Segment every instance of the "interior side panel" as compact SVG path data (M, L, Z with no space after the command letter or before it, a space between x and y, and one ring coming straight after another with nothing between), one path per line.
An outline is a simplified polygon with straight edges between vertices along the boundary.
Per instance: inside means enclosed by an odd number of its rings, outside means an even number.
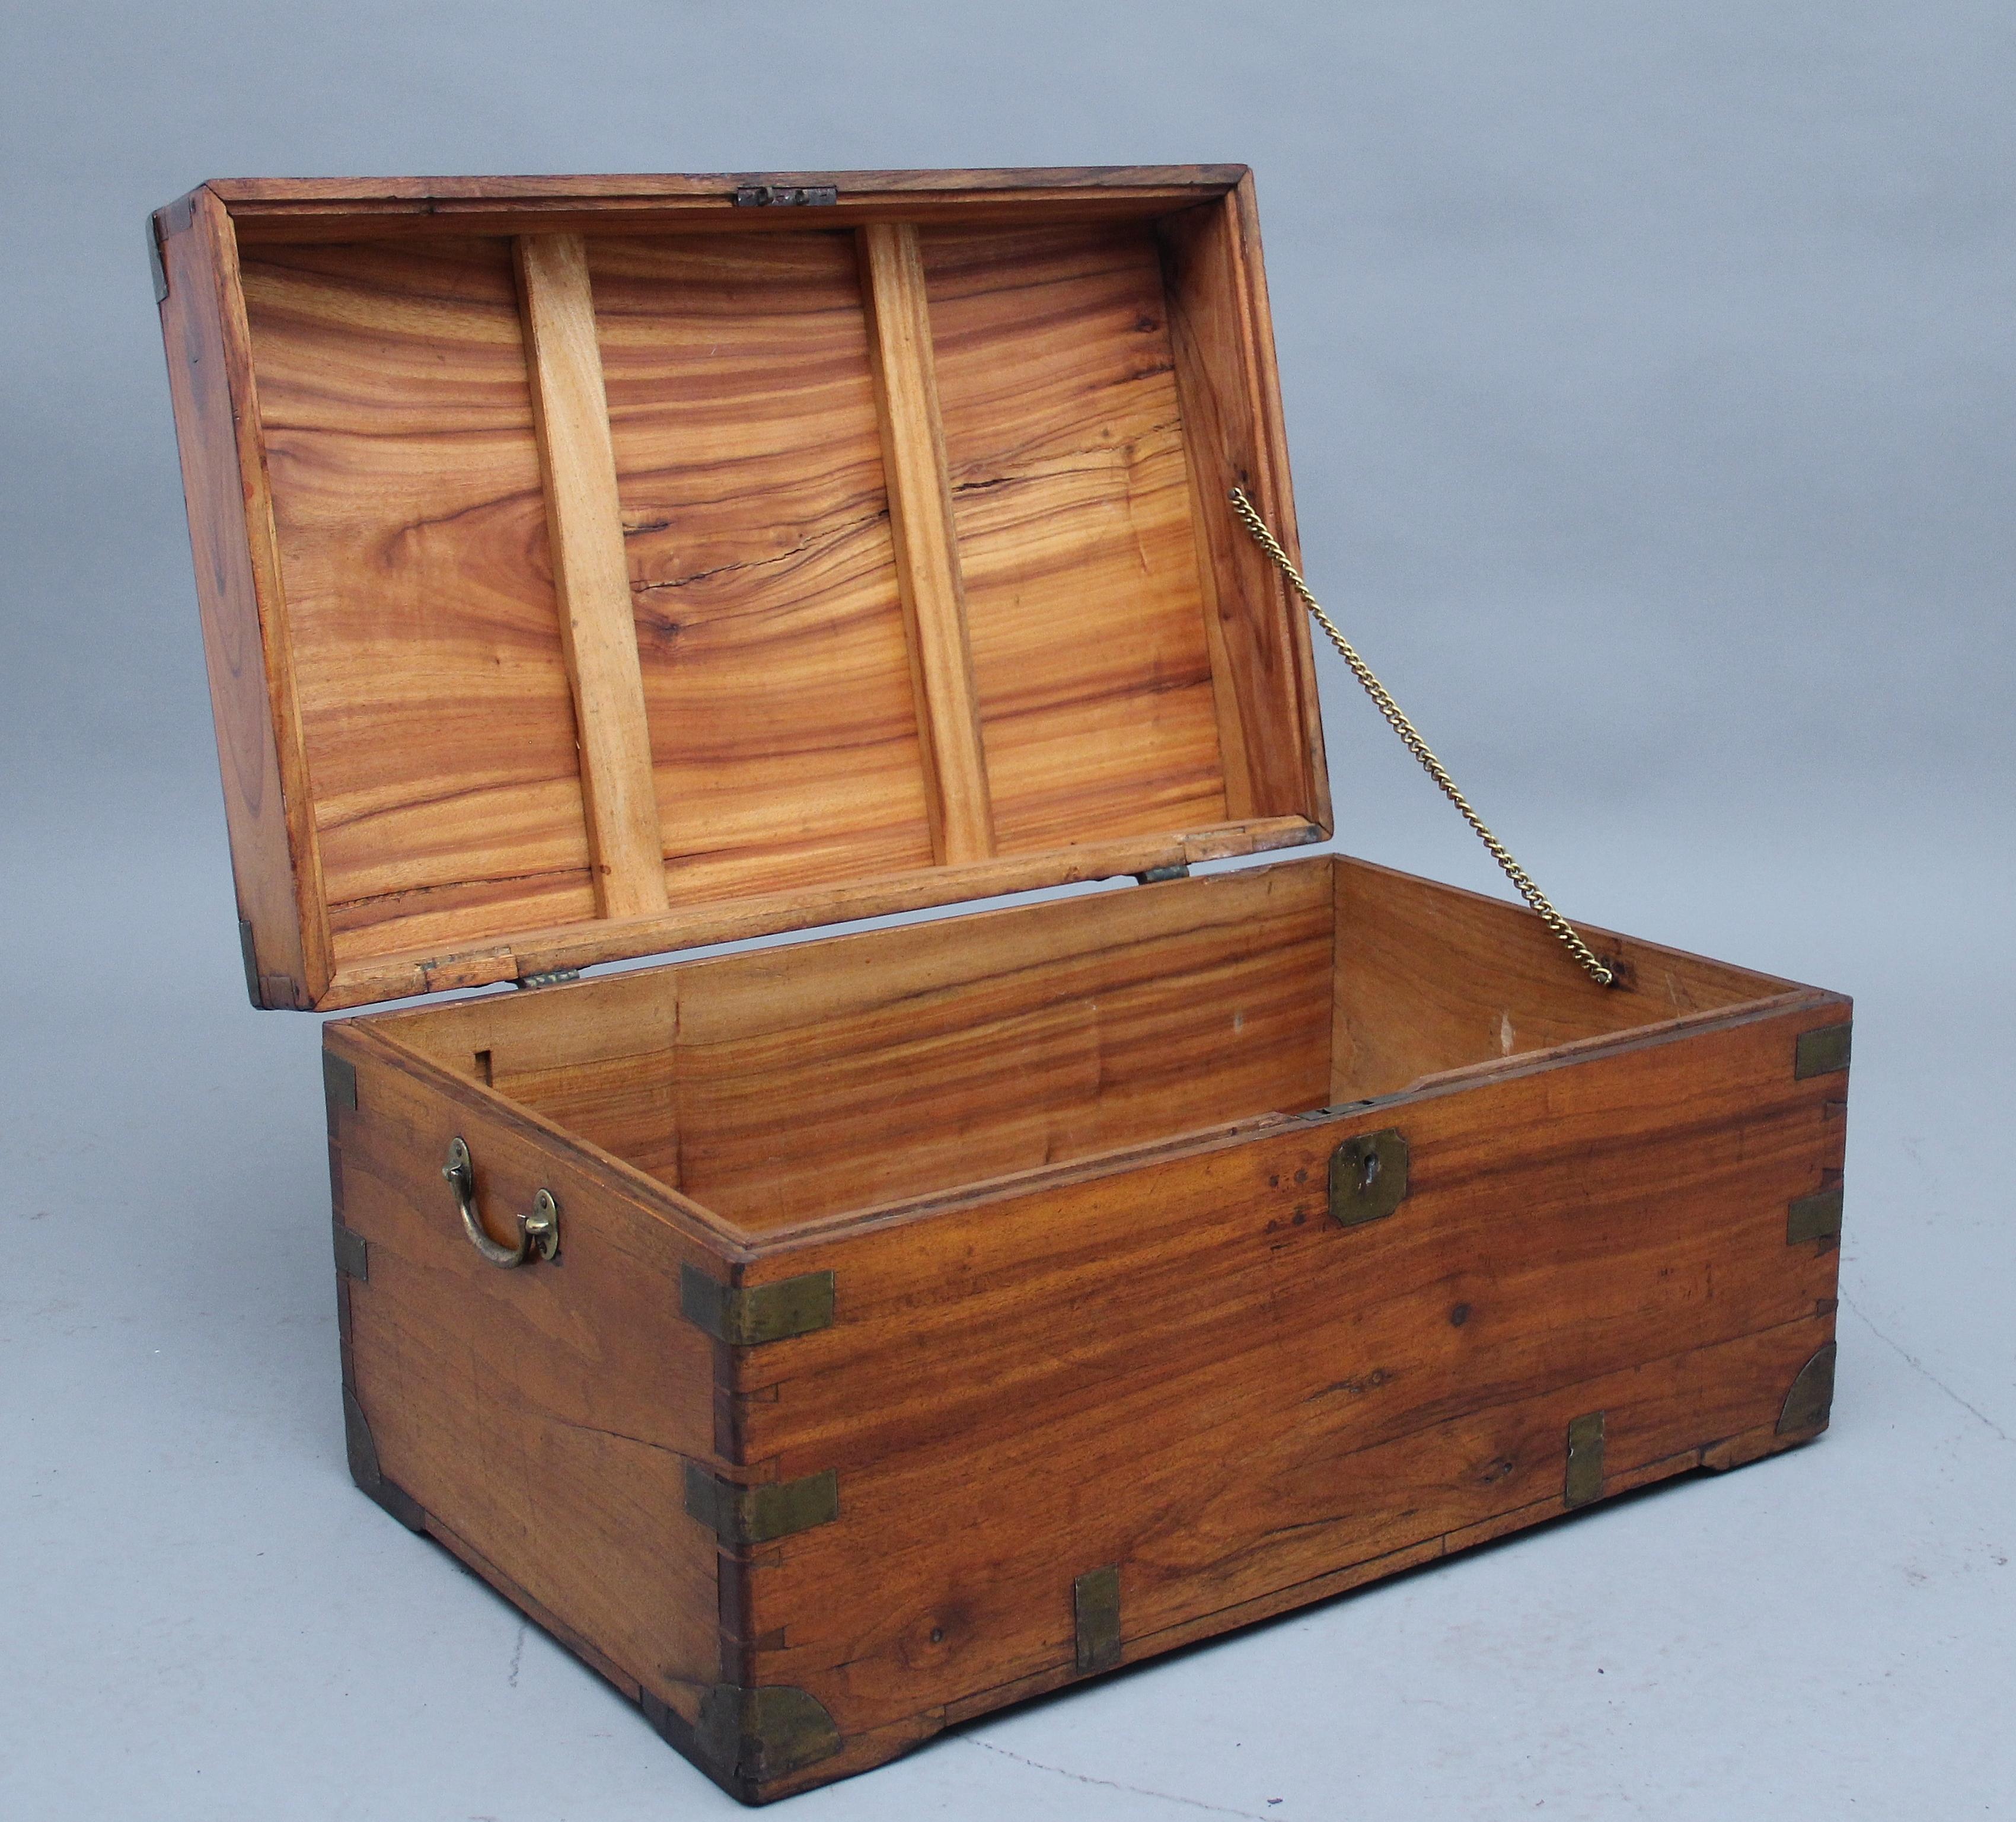
M723 1003L740 996L740 982L696 973L682 994L682 1040L675 1060L681 1126L680 1183L685 1192L747 1226L769 1230L796 1219L925 1194L1276 1111L1323 1105L1329 1061L1331 917L1315 869L1236 885L1228 879L1154 907L1078 900L1083 910L991 947L974 928L970 952L949 979L852 957L844 997L823 1005L815 977L799 996L724 1018L707 1002L717 980Z
M1305 1111L1323 1104L1330 1063L1333 920L1329 868L1319 862L1080 897L978 916L941 920L387 1016L387 1032L459 1072L487 1082L743 1226L772 1232L802 1219L947 1189L1269 1113Z
M1619 985L1605 989L1588 978L1534 914L1521 906L1337 856L1337 1016L1330 1099L1334 1104L1398 1092L1423 1076L1759 999L1785 989L1786 984L1754 973L1582 926L1582 934L1620 973Z

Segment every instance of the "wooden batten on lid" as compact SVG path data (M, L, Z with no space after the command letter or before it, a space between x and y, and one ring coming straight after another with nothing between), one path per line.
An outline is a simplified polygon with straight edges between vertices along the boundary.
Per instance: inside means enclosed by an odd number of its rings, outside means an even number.
M331 1008L1323 838L1331 819L1305 627L1226 502L1242 486L1293 548L1294 522L1250 176L1216 167L788 176L211 183L155 217L163 311L253 995L259 1004Z

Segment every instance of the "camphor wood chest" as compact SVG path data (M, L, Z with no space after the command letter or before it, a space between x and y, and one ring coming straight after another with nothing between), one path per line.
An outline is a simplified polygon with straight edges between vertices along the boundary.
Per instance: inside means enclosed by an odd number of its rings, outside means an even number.
M1527 911L1328 855L1186 878L1188 864L1323 840L1332 823L1305 623L1226 502L1239 485L1294 549L1294 524L1251 181L1240 167L802 176L211 183L152 221L253 999L321 1010L496 984L498 992L327 1024L326 1078L350 1466L365 1491L461 1558L633 1699L667 1739L738 1797L767 1800L874 1765L963 1719L1696 1467L1727 1467L1815 1435L1831 1396L1849 1009L1841 997L1598 932L1620 985L1593 985ZM1081 880L1112 889L577 980L584 966Z

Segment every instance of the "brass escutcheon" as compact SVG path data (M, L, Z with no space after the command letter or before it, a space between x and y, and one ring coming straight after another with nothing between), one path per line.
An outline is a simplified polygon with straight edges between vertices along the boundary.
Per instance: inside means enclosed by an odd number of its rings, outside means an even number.
M542 1259L552 1262L559 1250L559 1204L549 1189L538 1190L531 1214L516 1217L519 1239L515 1248L504 1246L489 1238L476 1214L473 1159L465 1140L459 1135L451 1140L441 1173L451 1185L466 1236L486 1262L506 1269L524 1264L535 1253Z
M1397 1129L1388 1128L1345 1140L1333 1152L1329 1170L1330 1218L1341 1226L1352 1226L1391 1215L1408 1194L1409 1152L1406 1139Z

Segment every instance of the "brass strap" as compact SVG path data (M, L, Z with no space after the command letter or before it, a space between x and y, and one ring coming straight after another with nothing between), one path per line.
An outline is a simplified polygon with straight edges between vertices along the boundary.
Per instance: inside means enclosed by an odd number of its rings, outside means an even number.
M1233 488L1229 496L1235 511L1251 535L1279 569L1341 655L1388 723L1475 833L1521 895L1593 981L1604 988L1616 985L1617 978L1555 908L1480 817L1405 714L1324 610L1242 489Z

